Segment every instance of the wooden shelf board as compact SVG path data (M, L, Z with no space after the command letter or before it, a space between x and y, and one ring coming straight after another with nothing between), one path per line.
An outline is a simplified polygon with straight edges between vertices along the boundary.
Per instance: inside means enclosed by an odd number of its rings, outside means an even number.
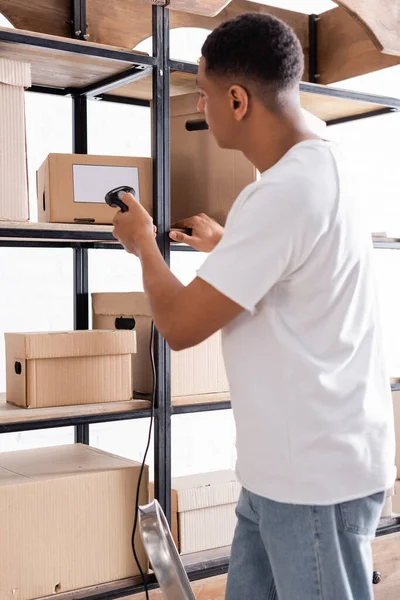
M0 220L0 240L24 241L40 240L40 242L58 242L56 241L71 242L75 241L92 243L97 241L103 244L116 244L119 242L112 237L113 225L76 224L58 223L45 223L25 222L3 221ZM49 234L48 238L46 235L47 231ZM84 234L88 234L86 238Z
M231 548L230 546L222 547L204 551L183 555L180 556L186 569L190 572L197 571L208 567L211 563L214 565L227 562L229 559Z
M117 592L133 586L140 585L141 581L141 577L133 577L127 579L100 584L82 589L66 592L56 594L57 600L81 600L84 598L89 598L93 596L98 596L101 594L108 594L112 592ZM55 596L53 593L53 595L40 598L40 600L54 600Z
M96 51L125 52L128 57L130 53L120 48L85 42L20 30L12 30L5 28L0 28L0 32L12 32L23 35L28 41L44 39L49 40L55 46L51 48L0 40L0 57L27 62L32 65L32 82L36 85L63 88L81 88L126 70L134 63L135 56L132 52L132 62L103 57L77 53L59 49L67 44L70 49L79 48L86 46ZM301 96L304 108L323 120L329 120L371 112L381 107L377 104L308 93L303 92ZM148 100L152 99L152 77L148 76L116 89L111 93L120 96ZM196 92L195 75L182 72L172 72L170 85L171 91L171 96L176 96Z
M383 107L377 104L340 98L301 92L301 101L303 108L324 121L364 114L378 110Z
M120 88L114 90L109 94L145 100L152 100L152 77L148 76ZM194 74L176 71L170 73L170 95L175 96L197 92L196 82L195 80L196 76Z
M90 232L103 232L112 233L113 227L112 225L81 224L55 223L47 223L15 221L6 221L0 220L0 229L23 229L30 230L53 231Z
M29 423L35 421L45 421L58 419L80 417L87 417L106 414L113 414L138 410L150 409L151 405L150 401L140 400L134 400L119 402L115 402L70 406L29 409L17 407L6 403L6 393L0 393L0 425Z
M173 407L193 405L204 404L213 404L213 403L230 401L230 395L229 391L224 393L210 394L203 394L194 396L190 396L172 397L172 405Z
M134 54L132 58L132 62L84 54L77 52L72 53L58 49L5 41L0 39L0 57L30 63L32 70L32 84L63 88L77 88L86 86L108 77L129 69L135 61ZM38 33L21 30L11 30L7 28L0 28L0 33L9 31L29 37L33 41L42 39L51 40L54 45L68 43L70 48L88 46L96 50L103 50L118 51L123 49L115 47L96 44L54 36L45 36ZM124 52L129 53L124 48Z
M305 92L301 92L301 100L303 108L324 121L372 112L381 108L379 104L342 98L314 93ZM145 77L128 85L114 90L111 94L127 97L132 97L147 100L151 100L152 96L152 77ZM187 73L175 71L171 73L170 84L171 97L197 92L195 79L196 75Z
M83 598L88 598L114 592L141 584L139 577L136 577L97 585L80 590L71 591L57 594L57 600L80 600ZM219 548L182 556L182 561L189 573L197 572L202 569L227 563L229 559L230 547ZM42 598L39 600L53 600L55 595ZM141 598L141 595L136 595L132 596L125 596L126 599L131 598Z

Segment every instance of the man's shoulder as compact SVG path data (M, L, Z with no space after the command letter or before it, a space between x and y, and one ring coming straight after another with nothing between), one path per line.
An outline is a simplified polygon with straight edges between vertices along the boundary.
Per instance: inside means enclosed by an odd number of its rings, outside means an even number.
M257 218L267 218L273 213L297 219L300 213L304 217L324 219L335 209L340 192L340 177L335 155L330 144L321 142L320 144L305 143L298 145L291 150L275 165L270 169L261 174L257 180L244 188L233 205L229 221L236 220L245 211Z

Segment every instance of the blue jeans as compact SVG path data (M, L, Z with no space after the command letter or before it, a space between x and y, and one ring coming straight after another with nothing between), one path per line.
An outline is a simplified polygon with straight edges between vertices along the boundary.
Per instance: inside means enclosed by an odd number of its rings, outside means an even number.
M228 578L226 600L373 600L372 583L373 568L372 561L371 540L374 536L386 494L381 492L362 499L329 506L309 506L278 503L256 495L243 489L238 503L237 512L238 521L233 541Z

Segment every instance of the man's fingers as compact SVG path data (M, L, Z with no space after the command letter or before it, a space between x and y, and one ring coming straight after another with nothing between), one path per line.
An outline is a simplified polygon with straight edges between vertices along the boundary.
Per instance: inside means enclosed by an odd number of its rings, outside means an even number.
M177 242L184 242L185 240L185 238L190 237L185 234L181 232L177 231L170 231L169 236L171 239Z
M123 201L128 205L130 205L136 202L135 198L134 197L131 193L125 193L122 197L122 201Z
M193 239L193 237L179 231L170 231L169 236L173 241L180 243L186 243L190 245L192 245Z
M198 219L197 215L189 218L183 219L177 222L172 225L172 228L181 229L189 228L189 229L193 228L194 225Z
M140 203L134 197L131 193L125 193L122 197L122 201L125 203L129 210L145 210Z

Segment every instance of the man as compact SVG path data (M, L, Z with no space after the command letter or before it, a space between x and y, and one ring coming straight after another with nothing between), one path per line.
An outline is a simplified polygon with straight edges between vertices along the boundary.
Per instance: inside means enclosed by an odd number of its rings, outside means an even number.
M157 328L175 351L193 346L223 328L223 347L237 429L237 473L243 487L237 510L238 522L232 548L226 600L372 600L371 540L377 526L386 491L394 481L394 440L392 407L388 378L384 368L371 265L371 236L363 227L334 146L311 133L302 117L298 87L303 71L303 53L292 29L271 16L247 14L225 23L210 34L203 47L198 76L199 110L205 113L209 127L220 147L241 150L261 173L261 179L244 189L234 204L224 229L203 214L181 223L194 231L192 237L172 232L170 237L211 253L191 284L185 288L171 273L157 249L151 218L132 197L124 196L130 211L115 217L115 236L142 261L144 285Z

